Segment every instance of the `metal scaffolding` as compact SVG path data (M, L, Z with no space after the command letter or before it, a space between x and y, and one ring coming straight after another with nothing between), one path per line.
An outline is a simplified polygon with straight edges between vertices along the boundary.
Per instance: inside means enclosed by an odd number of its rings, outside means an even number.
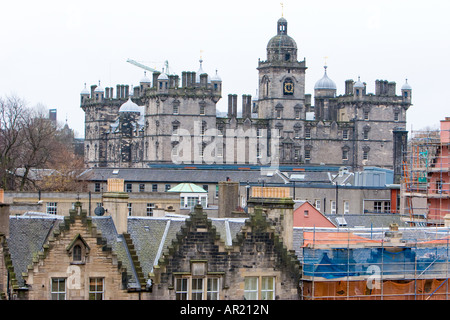
M403 202L401 213L411 225L445 225L445 215L450 214L450 185L449 181L450 163L449 144L448 139L442 137L448 137L449 131L444 132L441 128L441 131L411 131L410 139L408 149L403 159L401 194Z
M449 228L412 228L408 232L404 231L404 238L396 238L395 233L400 231L373 230L341 232L325 230L304 231L304 244L299 254L302 265L302 298L306 300L447 300L449 296L449 243L450 237ZM422 239L417 237L409 238L413 232L426 237ZM428 232L424 229L433 229Z

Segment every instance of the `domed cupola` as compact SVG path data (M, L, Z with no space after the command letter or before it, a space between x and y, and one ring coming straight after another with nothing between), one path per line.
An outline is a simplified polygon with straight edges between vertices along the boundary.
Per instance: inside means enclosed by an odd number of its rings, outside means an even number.
M145 70L144 72L144 76L141 78L140 83L140 84L144 84L151 83L151 80L147 77L146 72Z
M201 79L201 75L203 74L208 74L204 71L202 66L203 60L201 57L199 61L200 65L199 68L196 74L196 83L200 83ZM209 84L210 80L210 77L207 75L207 81Z
M408 82L407 78L405 83L401 88L401 90L412 90L412 88Z
M158 93L166 94L168 93L169 85L169 79L168 75L164 72L164 68L163 71L158 77L157 80L157 87Z
M287 34L287 20L282 17L277 22L277 35L271 38L268 43L267 48L267 61L285 61L292 62L297 61L297 46L295 40Z
M95 88L94 93L103 93L104 91L103 87L101 85L99 80L99 85Z
M101 101L103 99L104 95L104 90L102 86L101 88L100 82L99 80L99 84L94 90L94 94L96 102L97 101Z
M141 111L141 107L139 107L136 103L132 102L131 97L129 97L128 101L121 105L120 110L119 108L119 113L140 113Z
M90 91L87 89L86 84L85 82L84 87L84 89L82 90L80 94L83 95L90 95Z
M366 87L365 86L363 82L361 82L360 78L358 75L358 80L355 82L353 87L356 88L362 89Z
M401 88L402 95L403 101L403 102L410 103L411 103L412 89L412 88L408 82L407 78L405 83Z
M324 74L322 78L316 82L314 89L317 90L336 90L336 86L335 82L328 77L327 72L327 66L324 66L325 72L324 70Z

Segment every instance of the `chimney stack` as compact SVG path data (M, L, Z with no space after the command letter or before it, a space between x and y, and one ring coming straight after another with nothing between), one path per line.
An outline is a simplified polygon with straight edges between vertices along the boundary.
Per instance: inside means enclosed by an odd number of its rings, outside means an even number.
M251 118L251 111L252 113L251 106L251 95L243 95L242 98L242 119Z
M0 202L0 234L2 234L6 236L8 239L9 235L9 223L10 209L10 205L2 202L1 204Z
M219 197L218 218L233 217L232 212L237 210L239 206L239 182L233 181L219 181Z
M118 234L122 234L127 232L128 208L128 193L124 192L124 179L108 179L107 184L107 191L103 195L103 206L107 215L111 216L115 225Z
M237 116L237 95L235 94L229 94L228 97L228 118L236 118Z
M289 191L288 188L262 187L255 194L252 189L252 196L247 202L249 214L253 214L256 208L259 207L266 212L268 219L272 220L278 234L282 237L284 245L286 245L288 250L293 250L293 214L294 202L291 197L286 197Z

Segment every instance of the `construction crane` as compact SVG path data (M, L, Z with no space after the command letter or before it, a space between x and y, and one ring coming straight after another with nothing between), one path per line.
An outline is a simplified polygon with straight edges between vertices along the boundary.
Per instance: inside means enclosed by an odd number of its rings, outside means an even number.
M141 68L151 72L161 72L161 71L151 68L143 64L131 59L127 59L127 62ZM165 62L165 69L166 74L168 74L169 68L169 64L167 60Z

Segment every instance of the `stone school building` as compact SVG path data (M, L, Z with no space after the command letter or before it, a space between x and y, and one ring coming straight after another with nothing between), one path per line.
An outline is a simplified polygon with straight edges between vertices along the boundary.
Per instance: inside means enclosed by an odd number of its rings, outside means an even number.
M185 164L199 163L230 164L257 164L264 165L276 163L294 165L307 164L316 165L347 166L356 170L365 166L377 166L392 169L395 164L395 150L402 150L402 142L406 133L406 115L411 103L412 88L406 80L398 95L395 81L375 80L375 93L370 93L364 80L346 80L343 92L339 94L337 85L329 76L329 68L325 67L323 78L315 80L314 95L305 92L307 61L298 59L301 53L294 38L288 34L288 21L282 17L275 24L276 34L268 40L265 59L258 59L258 96L242 95L242 111L238 113L238 98L236 94L228 94L228 111L225 117L217 112L217 103L222 97L222 80L216 72L211 74L204 72L201 59L198 71L183 71L181 76L159 71L153 72L151 79L144 75L138 86L131 88L127 85L103 88L100 83L82 91L80 105L85 114L85 137L84 146L85 162L88 167L144 167L156 163L174 163L174 159Z

